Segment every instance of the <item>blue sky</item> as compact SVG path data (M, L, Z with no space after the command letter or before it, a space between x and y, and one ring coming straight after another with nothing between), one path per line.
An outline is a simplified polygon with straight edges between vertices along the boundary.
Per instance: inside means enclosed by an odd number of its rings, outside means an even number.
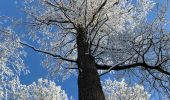
M27 85L32 83L33 81L37 81L37 79L42 78L46 78L48 73L41 65L41 60L42 56L36 52L29 48L25 48L26 53L27 51L27 57L23 60L25 60L25 63L30 71L31 72L27 75L21 75L20 79L22 84L27 84ZM0 15L8 16L16 18L21 18L25 16L20 12L19 5L20 7L20 2L16 2L15 0L0 0ZM55 80L57 85L61 85L62 87L62 89L64 89L68 95L68 97L73 96L74 99L77 100L78 95L77 88L77 77L75 76L71 76L73 77L66 80L63 82L60 81L62 80ZM21 32L23 31L21 26L21 28L18 30ZM22 3L22 0L21 1Z

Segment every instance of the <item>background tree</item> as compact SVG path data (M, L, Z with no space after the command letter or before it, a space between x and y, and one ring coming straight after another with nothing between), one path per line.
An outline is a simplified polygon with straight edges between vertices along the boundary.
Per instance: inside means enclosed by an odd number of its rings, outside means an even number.
M63 89L62 91L60 86L56 86L56 85L53 81L49 81L46 79L38 79L38 82L33 82L32 84L28 85L22 85L19 80L19 78L15 78L14 80L10 81L10 90L8 94L9 95L8 99L19 100L68 100L68 99L67 95ZM71 98L70 100L72 100Z
M13 27L11 27L12 22L14 24L12 20L11 20L7 17L1 16L0 19L0 99L2 99L2 98L6 100L8 99L8 89L9 81L10 81L15 77L21 74L21 72L27 73L27 69L24 64L23 59L23 58L25 54L23 50L21 49L22 47L20 43L18 42L20 41L19 37L17 37L13 30Z
M82 100L104 100L104 95L101 86L99 76L97 70L107 70L102 75L114 69L116 75L124 77L131 83L135 82L143 85L149 87L148 90L153 90L162 91L159 93L165 93L169 96L169 78L170 74L169 69L169 33L166 29L166 17L167 5L156 7L158 3L155 3L150 0L126 1L128 0L97 0L99 1L92 0L25 0L24 10L28 15L28 19L26 23L29 25L29 33L38 44L33 46L22 42L22 44L31 48L38 52L46 54L43 63L50 72L53 77L58 74L67 78L72 73L76 72L70 69L78 69L78 77L79 99ZM153 21L149 22L147 21L148 13L152 8L156 10L157 14ZM153 9L153 13L155 13Z
M61 87L56 85L53 81L49 81L46 79L39 79L38 82L34 82L30 85L27 86L20 83L19 76L22 74L20 73L25 73L25 75L28 71L28 70L25 66L23 59L24 55L25 57L25 53L22 49L22 45L20 43L20 39L15 33L13 30L14 27L10 27L15 24L16 21L10 19L12 18L1 16L0 19L0 99L3 100L68 100L67 96L64 90L61 90Z
M125 80L120 81L122 82L114 81L113 81L109 79L108 79L104 81L102 85L103 85L103 89L105 94L106 100L149 100L150 98L150 94L148 94L148 93L144 91L144 87L140 85L136 85L131 87L129 86L128 85L128 84L123 81Z

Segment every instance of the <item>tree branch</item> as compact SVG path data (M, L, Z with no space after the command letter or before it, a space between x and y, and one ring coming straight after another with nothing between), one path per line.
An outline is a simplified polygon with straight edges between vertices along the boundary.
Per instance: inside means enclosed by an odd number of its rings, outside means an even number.
M98 9L93 15L91 20L86 27L88 27L92 22L93 24L93 20L94 21L96 16L102 9L106 4L107 0L105 0Z
M76 63L78 61L75 60L66 58L59 55L54 54L49 52L38 49L28 44L21 42L20 42L22 45L30 48L34 50L35 51L45 54L50 55L51 56L65 61L72 62Z
M161 66L151 66L145 63L134 63L136 64L124 65L114 65L116 66L102 65L96 64L97 69L100 70L108 70L100 75L101 76L111 71L112 70L118 70L116 71L121 70L130 69L131 68L142 67L146 69L150 69L159 71L160 72L169 76L170 76L170 72L167 71L161 68Z

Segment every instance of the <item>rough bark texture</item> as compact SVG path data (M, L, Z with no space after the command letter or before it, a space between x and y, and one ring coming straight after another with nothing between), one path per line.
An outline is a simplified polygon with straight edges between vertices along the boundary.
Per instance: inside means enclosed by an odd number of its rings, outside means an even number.
M102 89L99 76L97 71L94 58L89 54L88 47L89 45L87 41L86 43L87 38L86 36L86 32L83 28L79 27L77 31L78 31L77 41L78 53L78 62L77 60L79 70L78 81L79 100L105 100L105 98Z

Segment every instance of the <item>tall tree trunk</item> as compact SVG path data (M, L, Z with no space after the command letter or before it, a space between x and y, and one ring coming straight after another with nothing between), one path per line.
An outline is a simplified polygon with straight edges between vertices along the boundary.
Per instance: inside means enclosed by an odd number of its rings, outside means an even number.
M87 41L86 33L84 29L80 27L77 31L78 31L77 41L78 55L78 66L79 70L78 81L79 100L105 100L105 98L102 89L99 76L97 70L95 63L95 62L94 58L90 55L88 50L89 46L88 42Z

